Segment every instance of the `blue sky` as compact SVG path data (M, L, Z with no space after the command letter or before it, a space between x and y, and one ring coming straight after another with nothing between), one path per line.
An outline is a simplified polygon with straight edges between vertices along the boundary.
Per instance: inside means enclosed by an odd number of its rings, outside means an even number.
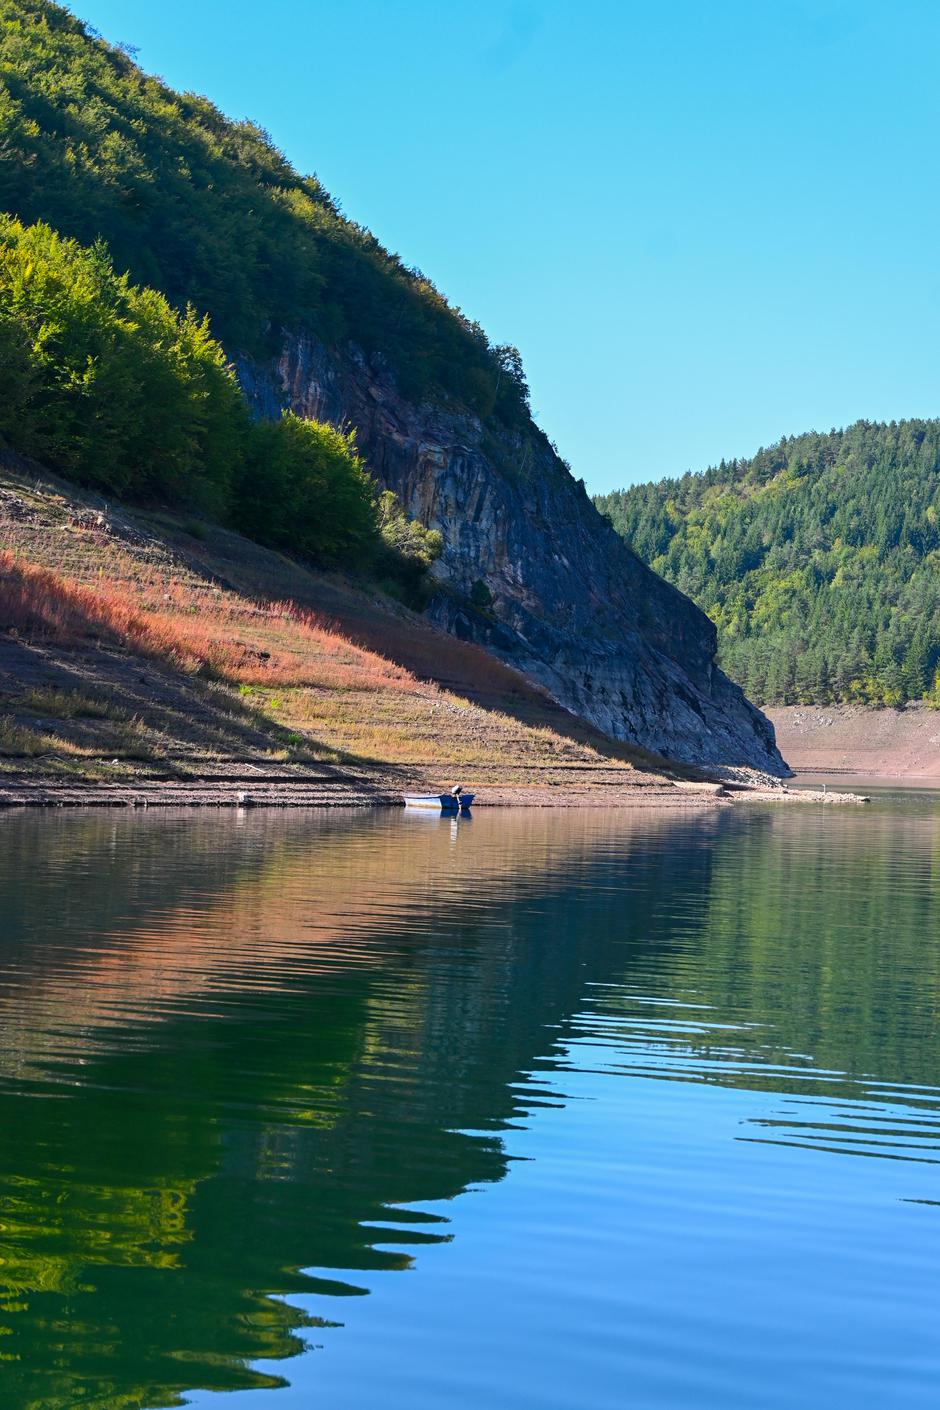
M938 144L940 7L926 0L620 0L474 0L474 4L418 0L280 0L76 0L72 8L111 39L139 46L139 62L177 87L203 91L230 115L258 120L299 169L316 172L347 213L424 271L498 342L516 342L524 356L537 418L592 491L698 468L795 432L853 421L940 413Z

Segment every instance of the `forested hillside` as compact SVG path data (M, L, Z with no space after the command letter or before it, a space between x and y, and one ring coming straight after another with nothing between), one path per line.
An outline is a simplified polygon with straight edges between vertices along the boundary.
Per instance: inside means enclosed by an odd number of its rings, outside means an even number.
M139 288L115 273L104 245L86 249L40 223L30 227L0 214L0 441L80 482L114 496L148 500L207 514L240 529L261 543L298 553L325 566L341 563L351 571L375 576L415 597L423 571L440 550L440 535L407 521L393 494L379 491L358 454L353 433L289 414L276 421L254 421L221 345L211 335L207 319L175 311L159 291Z
M258 125L227 120L205 97L177 93L139 69L129 55L97 38L94 31L50 0L0 0L0 207L29 223L41 220L86 245L104 239L119 271L129 270L134 281L160 290L174 306L212 315L214 331L231 354L280 350L283 331L315 326L325 339L339 342L352 336L367 352L380 352L392 365L404 394L456 398L479 413L514 425L527 415L527 393L516 349L491 346L483 330L454 310L424 276L385 250L367 230L345 219L315 177L298 175Z
M643 558L702 607L718 626L720 665L760 704L850 702L895 706L922 697L940 703L940 420L910 420L888 425L859 422L841 431L785 438L751 458L724 462L705 471L596 497L596 505Z

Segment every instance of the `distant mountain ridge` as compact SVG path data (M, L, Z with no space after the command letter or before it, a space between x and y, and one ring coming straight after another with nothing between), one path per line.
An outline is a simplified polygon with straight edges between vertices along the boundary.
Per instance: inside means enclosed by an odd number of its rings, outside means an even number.
M642 558L705 610L718 628L720 665L760 704L852 702L894 707L921 698L940 705L940 419L877 423L860 421L842 430L789 437L747 459L726 460L708 470L595 497L594 503Z
M451 307L426 278L383 249L369 232L345 220L316 179L299 177L256 125L229 122L205 98L174 93L49 0L0 0L0 207L27 222L42 220L87 246L103 238L118 270L209 317L257 414L275 415L284 409L354 428L372 473L399 495L408 513L445 538L430 615L458 636L477 641L548 688L559 702L614 736L683 760L785 772L768 723L714 665L715 629L694 606L651 572L616 538L529 415L527 387L517 351L492 345L478 326Z

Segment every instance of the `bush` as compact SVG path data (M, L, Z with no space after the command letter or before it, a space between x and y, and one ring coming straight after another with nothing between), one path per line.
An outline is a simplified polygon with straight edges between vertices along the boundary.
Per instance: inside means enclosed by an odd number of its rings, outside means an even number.
M396 495L390 491L383 491L377 500L376 506L382 549L377 569L387 588L412 606L419 609L425 606L429 595L428 568L443 552L443 537L438 530L429 529L416 521L408 519Z
M378 520L382 539L387 549L404 560L413 562L425 569L439 558L443 550L443 538L438 530L429 529L417 521L408 519L396 495L390 491L383 491L377 501Z
M412 592L442 548L441 535L408 520L393 493L380 494L358 453L354 433L288 414L276 422L252 422L238 383L206 321L174 312L161 294L116 275L104 245L85 249L41 224L29 227L0 215L0 438L22 452L40 458L67 476L117 496L200 510L228 521L259 542L354 572L378 571Z
M355 433L343 433L330 425L302 419L288 412L279 422L262 422L252 425L236 491L233 517L237 527L247 535L270 546L298 551L320 562L340 564L359 572L370 567L379 548L374 484L356 450Z
M491 606L493 600L492 595L486 584L482 579L478 579L473 583L470 593L470 600L473 606L484 611Z
M247 422L247 410L221 347L211 337L207 323L190 312L179 316L157 291L133 287L125 276L116 276L104 245L85 249L42 224L26 227L10 217L0 216L0 389L4 394L0 430L12 444L81 482L115 494L156 495L218 512L227 506L231 477Z

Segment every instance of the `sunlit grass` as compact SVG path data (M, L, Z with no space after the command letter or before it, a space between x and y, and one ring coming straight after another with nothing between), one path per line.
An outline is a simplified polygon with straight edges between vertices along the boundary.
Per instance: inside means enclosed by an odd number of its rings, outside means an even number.
M349 641L311 612L289 602L255 603L183 582L164 592L159 601L146 591L135 600L125 584L85 584L29 562L8 550L0 552L0 624L26 639L75 646L90 640L111 640L186 671L202 671L237 685L303 685L364 690L413 690L420 684L407 670Z
M395 605L369 596L344 580L313 575L303 568L210 525L203 539L174 542L172 517L162 521L114 526L39 484L25 487L31 515L0 524L0 627L36 651L34 662L62 662L74 678L104 649L108 680L125 681L113 701L90 678L80 689L33 683L10 701L10 728L19 742L43 755L60 735L68 757L221 760L238 750L279 764L332 763L394 767L418 780L481 768L492 778L555 783L567 781L570 770L632 772L643 753L607 740L557 709L530 681L477 647L448 636ZM140 669L150 660L152 679L141 684ZM194 730L193 711L203 714Z

